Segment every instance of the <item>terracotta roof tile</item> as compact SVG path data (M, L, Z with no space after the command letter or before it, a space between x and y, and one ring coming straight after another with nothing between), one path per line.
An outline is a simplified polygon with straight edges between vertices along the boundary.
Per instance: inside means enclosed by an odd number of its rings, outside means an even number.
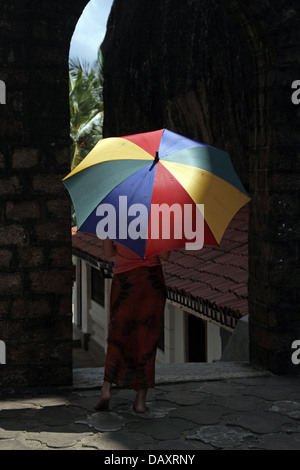
M248 207L244 206L234 217L228 227L219 246L213 247L204 247L196 252L180 249L171 253L169 260L162 262L165 278L169 293L176 295L182 295L197 303L201 303L221 312L226 312L236 319L248 313L247 295L248 269ZM72 228L72 243L74 253L86 257L90 257L98 261L105 261L113 269L113 264L105 258L100 240L95 235L79 232Z

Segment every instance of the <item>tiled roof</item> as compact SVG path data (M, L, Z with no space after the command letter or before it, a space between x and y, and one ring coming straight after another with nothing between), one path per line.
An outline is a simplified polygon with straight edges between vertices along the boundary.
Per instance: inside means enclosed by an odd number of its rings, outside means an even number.
M223 323L229 322L228 327L234 327L238 319L248 313L248 291L247 287L248 277L248 208L244 207L236 215L228 227L219 246L215 247L205 247L196 252L183 250L178 250L172 254L167 262L163 262L164 273L169 292L169 298L203 314Z
M219 246L215 247L205 247L198 251L177 250L171 253L169 260L162 262L168 293L169 299L225 325L233 329L238 319L248 313L247 291L248 271L248 207L244 206L234 217L228 227ZM79 232L72 228L72 237L73 253L97 263L101 263L107 275L113 275L113 263L107 261L104 255L101 242L95 235Z
M102 266L105 275L109 277L113 275L114 264L105 257L101 240L95 235L78 231L76 227L72 227L72 250L73 254L77 256L87 260L92 264Z

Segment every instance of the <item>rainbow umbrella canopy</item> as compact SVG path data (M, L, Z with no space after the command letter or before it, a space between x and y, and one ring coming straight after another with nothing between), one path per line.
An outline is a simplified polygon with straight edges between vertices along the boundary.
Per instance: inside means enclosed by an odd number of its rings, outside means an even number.
M185 246L191 249L200 248L204 245L219 245L229 223L238 210L247 203L250 199L233 167L228 153L177 134L167 129L119 137L111 137L100 140L92 150L72 172L64 178L63 182L70 194L76 214L78 230L89 233L97 234L99 238L107 237L129 248L143 258Z

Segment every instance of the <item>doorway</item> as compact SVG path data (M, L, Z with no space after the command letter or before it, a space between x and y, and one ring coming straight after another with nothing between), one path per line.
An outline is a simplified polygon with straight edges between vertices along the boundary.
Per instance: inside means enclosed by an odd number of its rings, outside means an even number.
M186 314L186 362L206 362L206 322L200 318L192 314Z

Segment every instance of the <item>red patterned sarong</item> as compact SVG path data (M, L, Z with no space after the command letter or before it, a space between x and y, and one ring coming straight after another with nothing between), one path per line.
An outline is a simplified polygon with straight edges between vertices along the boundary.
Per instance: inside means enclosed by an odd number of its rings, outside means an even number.
M107 342L108 347L106 357L104 380L115 384L119 387L123 387L136 390L149 388L153 388L155 384L155 362L158 340L161 332L166 296L166 289L161 265L149 267L142 267L114 275L111 291L110 320Z

